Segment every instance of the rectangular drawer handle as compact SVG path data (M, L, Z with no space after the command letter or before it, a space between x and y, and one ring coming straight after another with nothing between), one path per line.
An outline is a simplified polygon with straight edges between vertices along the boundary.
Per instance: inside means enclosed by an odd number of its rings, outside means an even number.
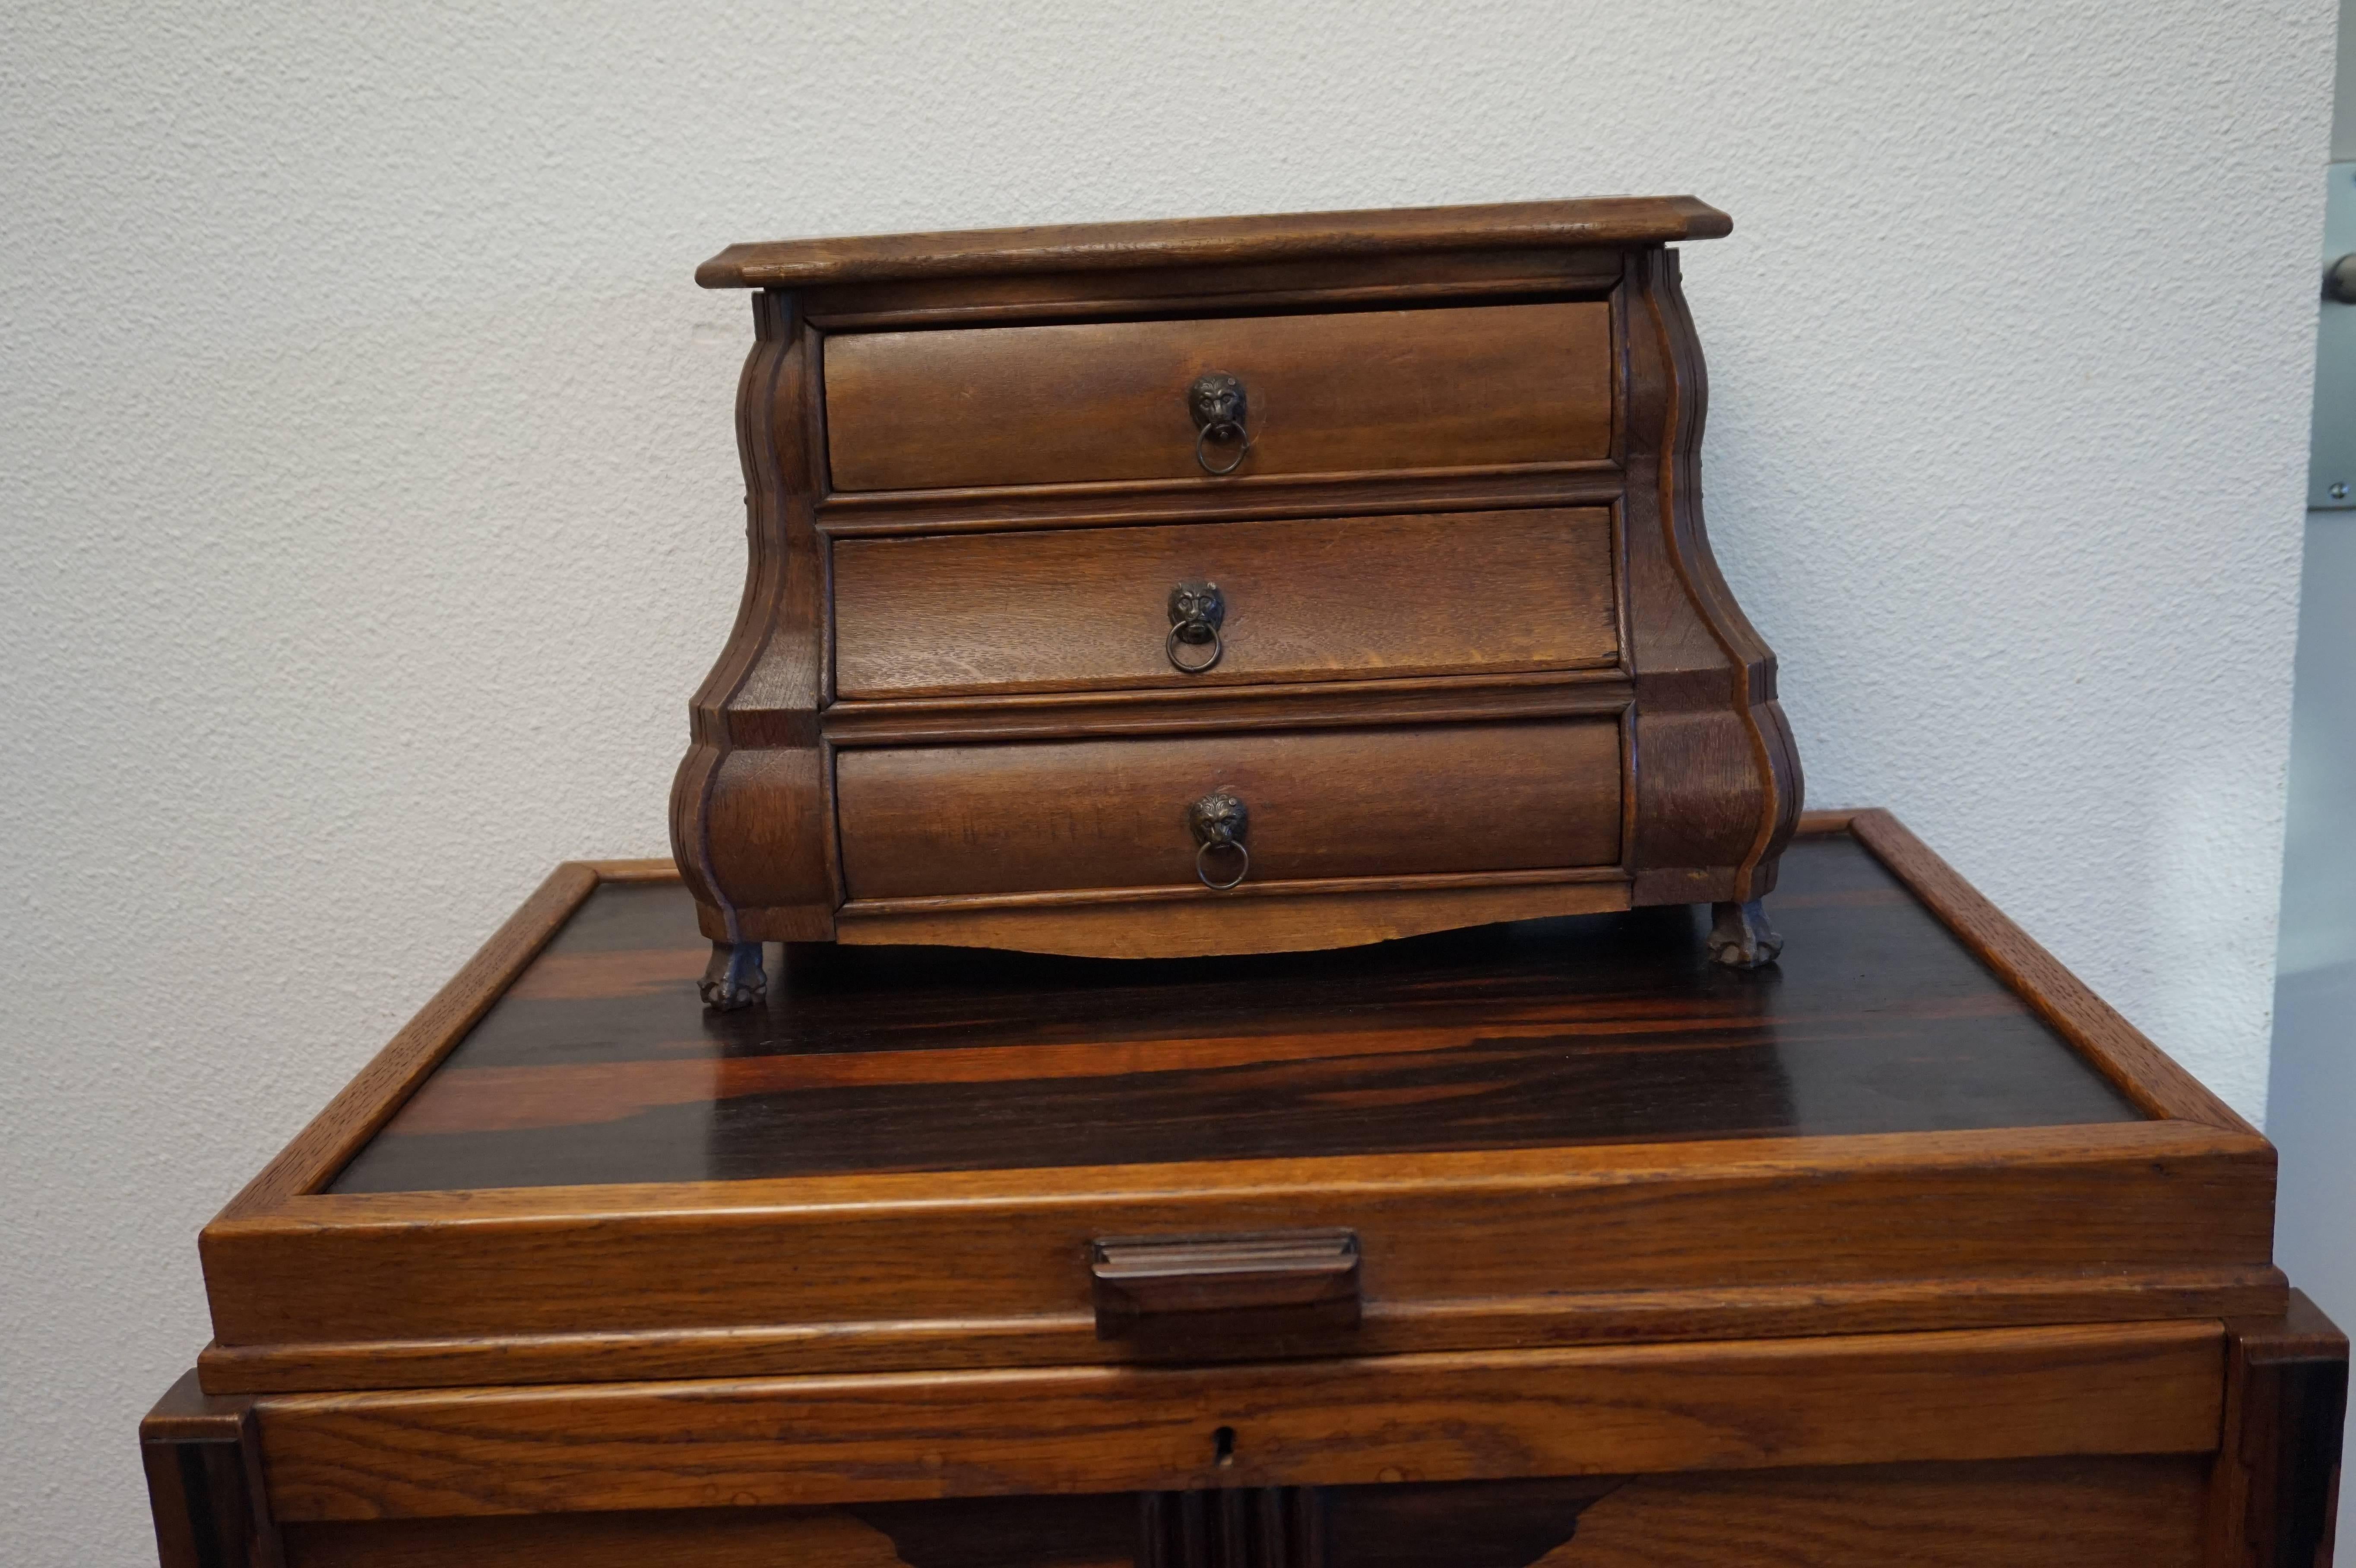
M1362 1317L1358 1235L1344 1228L1231 1235L1099 1239L1089 1245L1098 1338L1132 1341L1143 1349L1206 1353L1231 1340L1264 1343L1269 1337L1323 1336L1356 1328Z

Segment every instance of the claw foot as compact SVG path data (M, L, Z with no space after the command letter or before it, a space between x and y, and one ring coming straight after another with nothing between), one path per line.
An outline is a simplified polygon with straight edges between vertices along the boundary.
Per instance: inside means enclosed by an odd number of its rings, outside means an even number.
M715 942L707 967L698 987L703 1005L713 1011L734 1011L752 1005L766 997L766 978L761 944Z
M1762 901L1754 900L1745 902L1717 902L1712 906L1713 924L1707 942L1710 957L1715 963L1739 969L1754 969L1774 962L1783 948L1783 941L1765 916Z

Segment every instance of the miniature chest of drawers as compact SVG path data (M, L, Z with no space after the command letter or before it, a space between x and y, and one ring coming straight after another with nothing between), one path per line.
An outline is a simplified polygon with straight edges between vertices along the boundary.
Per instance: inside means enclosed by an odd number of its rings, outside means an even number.
M1118 962L977 950L796 945L758 1006L707 1013L695 993L706 950L692 901L669 862L567 866L203 1233L215 1342L142 1428L166 1568L2327 1568L2347 1345L2270 1264L2274 1151L1881 813L1804 821L1783 858L1782 960L1748 973L1709 963L1694 910L1675 906L1515 923L1340 951Z
M742 1007L760 995L762 942L929 943L1139 958L1331 947L1496 921L1688 901L1719 905L1713 945L1726 963L1762 963L1778 942L1760 908L1800 807L1800 771L1775 696L1773 658L1727 592L1704 538L1697 489L1704 371L1669 242L1727 233L1727 217L1687 197L1024 229L734 246L700 270L705 285L755 289L755 339L737 400L752 549L736 630L691 706L692 740L673 791L673 848L714 949L706 1000Z

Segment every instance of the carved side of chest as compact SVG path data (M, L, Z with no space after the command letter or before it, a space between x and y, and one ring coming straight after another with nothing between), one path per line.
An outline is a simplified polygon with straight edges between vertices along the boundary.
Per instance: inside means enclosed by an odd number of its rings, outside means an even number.
M691 705L692 741L673 792L673 848L717 951L707 998L724 1006L758 994L760 942L942 943L1120 957L1333 947L1486 922L1676 902L1719 905L1714 956L1760 964L1776 944L1758 909L1800 810L1800 769L1775 697L1775 665L1710 558L1697 494L1705 373L1668 240L1726 233L1724 215L1682 197L736 246L704 266L701 282L754 288L755 337L738 395L751 562L735 632Z

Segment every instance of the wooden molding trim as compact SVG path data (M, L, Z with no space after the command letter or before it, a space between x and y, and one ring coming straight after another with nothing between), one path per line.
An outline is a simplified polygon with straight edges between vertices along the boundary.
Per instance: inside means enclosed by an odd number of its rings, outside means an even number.
M221 1221L265 1213L290 1197L316 1190L380 1128L482 1016L597 886L601 876L590 863L568 862L560 865L441 990L220 1212Z
M897 1172L724 1180L290 1196L272 1214L222 1218L207 1230L225 1239L350 1225L386 1234L434 1220L604 1221L626 1213L691 1221L713 1212L739 1211L817 1222L853 1208L863 1215L980 1215L976 1205L1001 1202L1010 1212L1068 1201L1124 1205L1132 1201L1288 1200L1320 1194L1391 1203L1422 1191L1477 1190L1496 1199L1578 1189L1601 1192L1693 1181L1787 1184L1796 1177L1989 1171L2215 1159L2240 1161L2272 1149L2260 1136L2179 1119L1922 1132L1796 1136L1154 1164Z
M1733 228L1729 216L1689 196L1587 199L1324 213L1186 219L743 243L731 246L697 268L697 282L705 288L784 288L918 278L991 276L1014 272L1126 271L1188 264L1223 265L1488 249L1562 249L1655 244L1723 236Z
M628 884L680 880L680 874L676 861L669 857L610 859L579 862L594 872L600 881Z
M1348 1224L1373 1211L1415 1231L1419 1258L1459 1255L1490 1276L1448 1300L1372 1254L1365 1344L1401 1352L1608 1339L1744 1337L1812 1320L1858 1331L2155 1316L2260 1316L2279 1308L2284 1286L2269 1264L2273 1149L2066 973L1883 812L1810 812L1802 832L1851 833L2155 1121L2105 1125L1132 1167L338 1196L317 1190L393 1115L602 880L656 884L679 874L661 859L562 865L469 963L208 1229L201 1243L222 1342L202 1362L216 1391L332 1386L362 1354L384 1357L393 1381L567 1381L620 1375L748 1375L926 1364L957 1335L1008 1365L1073 1360L1059 1285L983 1266L943 1296L940 1258L1078 1246L1081 1233L1173 1233L1268 1221L1270 1203ZM1846 1270L1806 1278L1807 1303L1783 1299L1801 1276L1772 1256L1704 1276L1671 1255L1701 1228L1741 1251L1762 1217L1804 1200L1853 1214ZM859 1321L830 1285L784 1303L771 1253L817 1248L854 1211L890 1245L857 1266L905 1271L907 1321ZM632 1316L594 1323L555 1309L566 1291L618 1259L683 1253L708 1271L695 1292L649 1275ZM1968 1230L1934 1258L1871 1206L1902 1177L1910 1192ZM1611 1259L1507 1267L1542 1222L1610 1229ZM512 1306L477 1314L443 1231L465 1232L465 1269L519 1270ZM2131 1191L2153 1237L2194 1229L2199 1245L2124 1245L2115 1194ZM1968 1218L1998 1211L2042 1238L2030 1260ZM1481 1236L1432 1229L1478 1193ZM2001 1269L2012 1275L1930 1301L1923 1292ZM1644 1241L1668 1202L1682 1240Z
M1626 476L1617 461L1598 460L1473 469L1435 469L1306 475L1240 476L1209 491L1195 481L1145 480L1072 482L1023 486L848 493L826 496L817 503L817 526L830 539L1033 528L1052 529L1244 518L1257 520L1613 504L1622 496Z
M2266 1316L2280 1312L2290 1293L2279 1270L2264 1267L2080 1275L1488 1297L1461 1302L1373 1303L1350 1339L1354 1355L1382 1355L1842 1334L1866 1334ZM1010 1369L1156 1360L1119 1343L1098 1340L1093 1314L1076 1310L1042 1316L916 1322L853 1322L766 1328L290 1345L208 1346L198 1360L206 1388L223 1393L264 1394L344 1388L400 1389L953 1370L980 1364ZM1249 1360L1242 1350L1201 1360Z
M2135 1104L2149 1115L2194 1122L2236 1132L2254 1134L2254 1128L2136 1029L1889 813L1874 807L1851 813L1847 830L1908 887L1985 963L2093 1062Z
M890 1298L914 1338L944 1333L954 1323L1077 1312L1087 1297L1084 1242L1095 1235L1223 1234L1269 1223L1357 1227L1366 1238L1370 1309L1458 1297L1557 1296L1597 1328L1632 1292L1725 1292L1730 1321L1753 1307L1735 1294L1751 1286L1884 1286L1994 1274L2092 1284L2132 1270L2207 1279L2269 1267L2272 1168L2263 1140L2179 1120L1975 1133L1879 1135L1331 1158L291 1198L273 1214L215 1222L201 1238L218 1336L226 1346L284 1349L359 1340L518 1339L600 1332L617 1322L648 1332L841 1324ZM1564 1235L1592 1237L1590 1248L1564 1249ZM1636 1299L1631 1323L1660 1317ZM1987 1301L1991 1316L2021 1303Z

